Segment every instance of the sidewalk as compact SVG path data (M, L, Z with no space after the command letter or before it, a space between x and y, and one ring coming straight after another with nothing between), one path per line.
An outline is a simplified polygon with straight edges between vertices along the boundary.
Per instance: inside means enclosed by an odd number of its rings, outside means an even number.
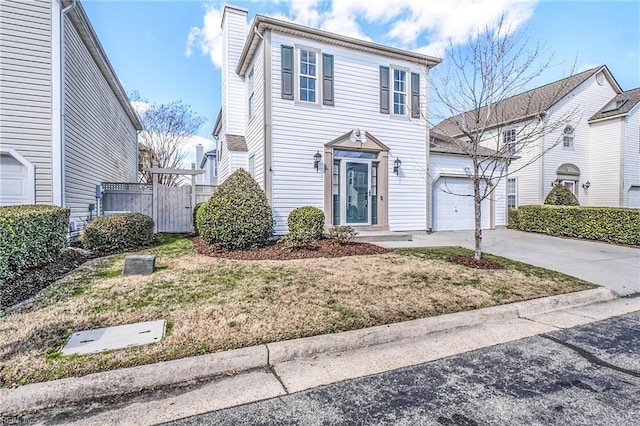
M173 361L24 386L14 389L0 389L0 416L35 414L24 418L42 422L55 416L66 423L75 419L80 423L107 424L121 423L152 424L278 396L335 382L418 364L481 348L640 310L640 298L618 298L608 289L601 288L592 290L477 310L340 333L281 342Z

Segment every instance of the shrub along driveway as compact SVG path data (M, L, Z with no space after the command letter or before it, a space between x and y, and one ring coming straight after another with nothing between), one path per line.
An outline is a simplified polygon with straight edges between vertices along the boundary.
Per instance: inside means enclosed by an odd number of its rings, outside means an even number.
M575 278L501 258L490 258L505 267L499 270L478 270L447 262L444 258L461 253L461 249L415 249L375 255L276 261L242 261L207 257L193 252L190 241L183 237L163 236L163 245L143 252L157 255L158 272L147 276L121 276L124 254L87 263L42 293L28 310L0 317L0 386L10 386L71 376L294 338L342 331L507 303L590 288L590 284ZM168 322L168 335L158 344L84 356L63 356L58 352L71 332L165 318Z
M621 295L627 295L640 292L640 249L636 248L593 241L556 237L540 234L505 229L483 230L483 250L489 253L557 271L607 287ZM451 231L416 236L412 242L383 243L379 244L388 247L406 246L415 247L446 246L458 246L472 248L474 240L473 231Z

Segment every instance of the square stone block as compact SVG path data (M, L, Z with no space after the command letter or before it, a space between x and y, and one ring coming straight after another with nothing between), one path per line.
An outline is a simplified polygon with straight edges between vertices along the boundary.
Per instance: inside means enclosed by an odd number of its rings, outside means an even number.
M155 256L151 255L129 255L125 257L124 264L123 275L137 275L150 274L155 271Z

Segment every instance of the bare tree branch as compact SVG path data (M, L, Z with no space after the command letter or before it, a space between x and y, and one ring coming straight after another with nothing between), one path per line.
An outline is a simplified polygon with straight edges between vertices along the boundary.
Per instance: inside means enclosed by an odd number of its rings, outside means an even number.
M205 118L198 116L189 106L180 101L176 101L166 104L150 104L142 100L136 91L130 95L131 102L140 102L145 104L145 109L139 111L144 129L139 135L139 161L141 168L151 168L155 163L162 168L180 168L182 162L186 157L186 145L190 138L197 133L204 122ZM158 176L158 183L169 186L177 186L180 182L180 175L165 174ZM140 170L140 181L144 183L152 183L151 173Z
M521 33L512 31L503 16L494 27L486 27L472 36L464 46L449 46L442 65L436 69L433 88L436 100L442 105L448 118L436 126L433 133L438 133L471 160L472 166L466 174L472 180L475 211L475 258L480 259L482 252L481 203L492 194L502 179L534 163L552 149L562 142L562 129L576 120L577 110L571 110L550 119L546 110L570 90L570 81L561 80L544 92L544 97L536 90L524 90L551 65L553 55L546 55L546 47L538 43L531 46ZM505 136L505 131L513 129L516 133ZM470 194L453 194L465 196Z

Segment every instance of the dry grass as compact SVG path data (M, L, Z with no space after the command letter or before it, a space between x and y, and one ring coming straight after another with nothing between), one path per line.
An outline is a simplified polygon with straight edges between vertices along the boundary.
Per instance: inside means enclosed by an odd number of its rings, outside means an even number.
M406 250L382 255L284 261L240 261L212 258L194 254L185 238L169 237L162 246L144 252L156 254L159 271L150 276L121 277L120 273L124 255L115 256L86 264L42 293L28 310L0 317L0 385L6 387L218 351L287 339L341 331L490 306L590 288L590 284L564 275L493 257L507 268L502 270L479 271L443 261L447 256L461 253L461 249L432 249ZM85 356L62 356L58 351L72 332L93 328L110 326L165 318L169 325L169 334L159 344Z

